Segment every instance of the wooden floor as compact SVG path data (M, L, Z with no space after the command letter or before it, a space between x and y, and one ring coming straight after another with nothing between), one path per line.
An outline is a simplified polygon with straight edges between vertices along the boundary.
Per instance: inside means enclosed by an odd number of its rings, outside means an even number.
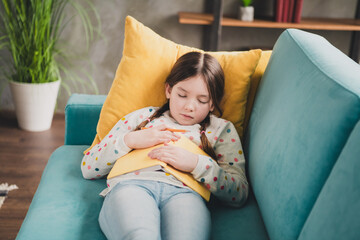
M20 189L11 191L0 210L0 240L11 240L15 239L18 232L24 219L34 194L40 181L41 175L52 152L58 147L64 144L64 133L65 125L64 114L55 114L51 129L46 131L37 133L24 131L18 128L14 112L0 112L0 183L16 184Z

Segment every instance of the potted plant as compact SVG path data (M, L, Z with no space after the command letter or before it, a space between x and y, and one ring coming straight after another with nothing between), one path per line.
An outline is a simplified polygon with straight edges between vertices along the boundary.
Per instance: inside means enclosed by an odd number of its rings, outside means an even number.
M239 8L239 19L243 21L253 21L254 17L254 8L255 7L251 6L252 2L252 0L241 0L241 4L242 3Z
M63 64L64 60L67 56L66 49L60 48L60 35L65 26L73 19L66 16L64 10L67 5L72 6L80 17L86 34L87 43L95 29L92 25L88 11L81 5L74 0L1 0L0 5L0 49L3 52L0 57L3 63L0 65L4 66L1 76L9 83L14 102L17 119L20 128L30 131L42 131L50 129L60 84L60 83L67 89L67 85L61 79L61 74L68 74ZM91 2L86 2L87 6L94 11Z

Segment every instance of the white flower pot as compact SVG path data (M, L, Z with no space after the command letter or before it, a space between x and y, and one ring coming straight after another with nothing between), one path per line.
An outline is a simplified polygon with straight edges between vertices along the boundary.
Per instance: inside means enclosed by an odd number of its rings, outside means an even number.
M252 6L244 7L240 6L239 9L239 19L243 21L253 21L254 19L254 7Z
M50 129L52 121L56 103L58 93L60 84L60 80L54 82L34 84L35 83L24 83L10 82L10 87L15 107L17 119L20 128L25 130L30 131L36 132L43 131Z

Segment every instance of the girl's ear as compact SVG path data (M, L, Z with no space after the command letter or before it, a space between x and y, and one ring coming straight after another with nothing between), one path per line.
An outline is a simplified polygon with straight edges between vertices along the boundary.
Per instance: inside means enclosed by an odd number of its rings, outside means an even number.
M166 98L169 99L170 99L170 97L172 89L168 83L166 83L165 86L165 90Z

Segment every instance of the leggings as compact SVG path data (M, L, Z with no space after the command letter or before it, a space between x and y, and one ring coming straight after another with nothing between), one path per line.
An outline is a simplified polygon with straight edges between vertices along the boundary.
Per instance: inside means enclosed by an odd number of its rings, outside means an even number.
M191 189L174 186L163 182L144 180L125 180L116 185L105 198L99 217L100 226L103 232L108 239L150 239L159 240L157 239L171 240L180 239L193 240L209 239L210 233L210 214L202 197Z

